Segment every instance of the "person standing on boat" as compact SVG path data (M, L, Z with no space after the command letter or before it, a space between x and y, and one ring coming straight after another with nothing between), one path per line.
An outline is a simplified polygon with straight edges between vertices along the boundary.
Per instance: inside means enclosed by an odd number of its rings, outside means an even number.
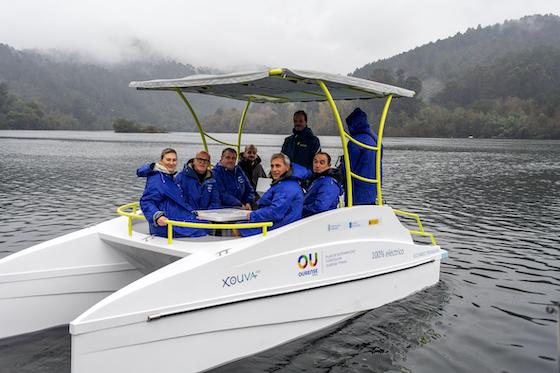
M177 161L177 154L175 149L167 148L162 151L159 163L146 164L137 170L137 176L147 178L146 185L142 196L140 200L140 205L143 213L149 224L150 234L163 237L167 237L167 220L190 222L199 222L185 202L182 190L175 182L176 167ZM207 230L203 229L173 226L173 237L195 237L207 235Z
M195 158L191 159L185 164L183 170L176 176L176 183L180 186L183 191L185 202L191 211L198 210L205 210L218 208L221 206L218 192L217 183L212 173L208 168L211 159L209 153L205 151L200 151L195 156Z
M367 149L350 141L348 143L348 151L351 172L366 178L372 179L376 179L376 151ZM345 119L351 136L358 141L367 145L373 146L377 146L377 135L372 132L367 119L367 114L358 107ZM376 184L370 183L352 178L353 205L364 205L375 204L377 195L377 188ZM342 174L345 175L345 166L343 161L341 167ZM348 204L346 192L345 199L345 203Z
M240 159L238 164L244 172L248 178L254 190L256 190L257 184L259 178L266 178L267 176L261 164L262 160L258 155L256 146L252 144L245 146L245 151L240 154Z
M231 148L227 148L222 151L222 155L219 163L212 170L215 178L217 182L218 192L223 207L241 207L248 210L251 210L251 205L254 201L254 190L249 180L239 165L236 165L237 153L235 149Z
M303 205L303 212L302 214L304 218L319 213L337 208L339 202L339 198L343 193L343 188L341 184L341 175L339 170L335 168L331 168L331 158L329 154L325 152L318 152L315 156L313 162L313 174L309 180L311 183L305 195Z
M305 111L301 110L295 112L293 116L293 124L294 122L293 134L285 138L281 152L287 155L290 159L292 163L296 163L308 169L312 169L314 155L321 149L319 138L314 135L312 131L307 125L307 115Z
M271 230L278 228L295 221L301 219L303 206L303 192L299 184L299 180L308 178L311 172L298 164L291 164L290 160L284 153L275 153L271 159L271 174L273 180L270 187L257 202L258 210L247 212L247 220L250 222L265 222L269 221L273 223ZM248 236L258 234L262 232L261 228L239 229L240 236Z

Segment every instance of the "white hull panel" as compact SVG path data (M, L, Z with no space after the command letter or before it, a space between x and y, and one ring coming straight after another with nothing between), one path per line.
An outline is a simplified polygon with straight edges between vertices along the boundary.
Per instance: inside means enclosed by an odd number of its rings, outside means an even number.
M404 270L354 281L257 299L176 314L152 321L147 321L72 336L72 371L76 373L133 371L138 373L149 372L199 372L265 350L341 321L361 311L372 309L404 297L436 283L439 278L439 260Z
M48 241L1 259L0 264L0 338L4 338L68 323L87 309L115 291L139 278L142 275L111 247L100 240L96 231L90 228Z

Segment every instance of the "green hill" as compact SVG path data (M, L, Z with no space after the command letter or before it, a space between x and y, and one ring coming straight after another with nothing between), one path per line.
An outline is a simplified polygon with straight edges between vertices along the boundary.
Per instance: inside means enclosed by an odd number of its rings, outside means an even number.
M462 34L422 46L390 58L372 63L355 70L353 75L392 84L399 83L406 85L399 77L407 75L418 78L417 85L421 90L416 100L415 111L404 112L397 107L395 124L389 128L388 134L393 136L476 137L494 137L559 139L560 133L560 17L553 15L525 17L519 20L483 28L471 29ZM371 110L380 110L377 106Z
M0 82L5 101L12 102L9 114L5 104L3 115L0 110L0 128L41 129L45 128L68 129L112 129L112 122L118 118L124 118L170 130L191 130L195 127L185 106L175 94L165 92L158 94L137 91L127 87L131 80L145 80L157 78L173 78L200 73L212 73L213 71L162 59L124 63L111 66L102 66L81 62L66 56L55 56L35 51L20 51L0 43ZM199 96L191 96L191 103L202 116L215 111L217 101L220 105L229 105L222 100Z
M419 94L413 99L395 100L388 118L386 134L390 136L539 138L560 139L560 17L553 15L535 15L490 26L473 28L443 40L439 40L389 58L370 63L355 70L353 75L415 90ZM158 58L106 66L85 63L78 59L33 51L22 51L0 44L0 129L112 129L112 123L119 118L134 122L141 126L166 130L194 130L194 125L185 107L176 95L170 92L151 93L132 90L128 86L129 81L183 76L199 73L216 73L209 70ZM312 128L317 134L337 134L328 104L300 104L278 105L252 105L245 129L250 132L289 133L292 113L300 108L308 111ZM191 96L191 100L207 131L215 132L236 132L241 112L240 103L204 96ZM374 124L384 104L379 101L340 102L340 111L343 116L359 105L370 114Z

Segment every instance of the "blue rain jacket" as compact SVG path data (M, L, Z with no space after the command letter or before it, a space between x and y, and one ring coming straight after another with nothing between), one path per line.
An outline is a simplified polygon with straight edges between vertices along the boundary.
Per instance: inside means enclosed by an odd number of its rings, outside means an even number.
M163 237L167 237L167 226L160 227L155 221L162 215L171 220L181 221L199 222L185 203L181 188L175 182L173 176L153 169L154 163L141 166L137 171L137 176L142 177L147 177L146 185L142 196L140 200L140 205L144 215L149 225L150 234ZM202 229L174 226L173 231L173 237L195 237L207 235L207 230Z
M262 222L269 221L273 222L273 226L269 228L270 230L278 228L298 220L302 218L303 200L303 192L299 184L298 180L305 179L310 176L310 171L297 164L292 164L292 169L284 176L277 181L272 183L271 187L262 196L257 203L259 208L251 213L249 222ZM239 231L242 236L248 236L262 233L262 228L252 228L250 229L240 229Z
M218 208L221 206L218 192L217 183L211 172L207 171L205 178L201 183L196 172L193 168L193 162L191 159L184 167L182 171L178 174L175 181L182 189L185 202L191 211L196 210L204 210Z
M310 128L306 127L301 131L297 131L293 128L293 134L285 138L281 151L283 153L289 157L292 163L296 163L308 169L312 169L314 156L320 149L320 140L315 136Z
M350 169L355 173L361 176L372 179L376 179L376 165L375 163L376 151L367 149L349 141L348 146ZM357 107L346 119L350 135L357 140L371 146L377 146L377 137L371 130L370 125L367 120L367 114ZM377 193L377 185L352 178L353 200L353 205L360 205L375 204ZM345 176L345 168L343 162L341 171ZM347 205L347 193L345 199Z
M232 171L229 170L220 163L218 163L213 169L212 171L217 183L218 191L221 201L222 207L239 207L246 203L254 203L254 190L249 180L239 165L236 165Z
M335 174L338 171L334 169L330 169L321 174L313 174L314 178L304 197L302 217L307 217L322 212L334 209L338 207L339 198L343 193L343 188Z

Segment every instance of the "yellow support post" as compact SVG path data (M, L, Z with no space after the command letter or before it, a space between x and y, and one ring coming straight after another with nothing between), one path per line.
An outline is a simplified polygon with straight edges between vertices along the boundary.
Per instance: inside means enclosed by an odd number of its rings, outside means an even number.
M377 147L380 149L376 151L376 169L377 191L377 203L380 207L383 203L382 202L381 173L381 159L382 139L386 117L392 99L392 95L388 95L386 100L380 120L378 132Z
M347 199L347 207L352 207L353 203L352 181L349 158L347 144L346 145L345 133L341 119L338 110L330 92L325 84L321 80L317 80L318 85L320 86L324 93L327 99L335 117L339 129L339 133L341 138L344 157L344 162L346 174L346 181L347 189L346 187Z
M203 130L199 120L197 116L189 102L180 89L181 88L176 88L176 91L191 113L196 124L199 132L201 136L205 151L209 152L208 151L208 148L205 136L205 132Z
M168 245L170 245L172 244L173 232L173 225L172 223L168 221L167 225L168 229L167 227L168 233L167 231L168 237Z
M237 147L237 157L239 161L239 159L241 151L240 152L241 146L241 138L244 124L246 117L247 112L250 105L252 101L252 97L249 97L249 98L245 107L242 113L238 130Z
M132 236L132 221L133 219L130 215L128 218L128 235L131 236Z

